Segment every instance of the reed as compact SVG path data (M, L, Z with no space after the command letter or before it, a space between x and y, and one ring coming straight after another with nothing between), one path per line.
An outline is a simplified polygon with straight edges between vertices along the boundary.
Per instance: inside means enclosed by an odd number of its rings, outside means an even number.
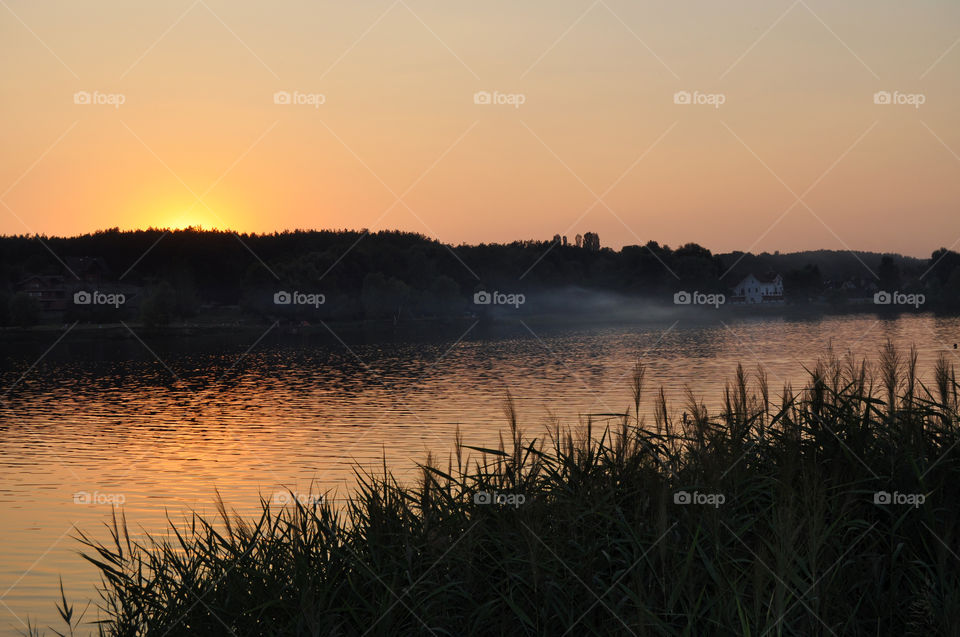
M241 519L220 503L216 520L192 514L187 523L170 523L169 536L132 541L123 516L113 518L107 544L81 536L86 557L102 574L102 596L93 630L105 635L802 635L955 634L960 624L960 454L955 370L946 358L937 360L930 389L919 380L916 352L905 354L888 345L876 365L829 356L809 371L806 388L771 396L766 375L738 369L716 415L690 390L682 417L656 391L648 424L642 402L646 369L637 365L631 387L633 405L621 414L588 416L575 428L552 427L542 437L524 437L510 396L504 404L509 426L496 449L469 446L459 438L445 464L428 457L412 483L402 484L385 466L357 473L358 488L345 505L292 503L279 509L264 499L257 519Z

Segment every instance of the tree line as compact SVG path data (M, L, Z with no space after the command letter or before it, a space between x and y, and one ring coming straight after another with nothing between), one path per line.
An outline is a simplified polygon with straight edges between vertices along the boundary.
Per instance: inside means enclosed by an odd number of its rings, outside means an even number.
M960 254L941 248L925 259L865 252L815 251L785 254L715 253L693 242L674 248L653 241L616 250L602 247L596 233L586 233L580 241L567 243L564 239L516 241L504 244L448 245L420 234L396 231L330 230L248 234L192 229L169 231L154 229L131 231L112 229L70 238L25 236L0 237L0 325L27 324L41 320L35 301L19 288L30 275L61 275L66 286L80 285L67 266L71 258L96 257L107 265L106 285L122 285L138 291L126 318L140 318L149 323L162 324L191 317L206 308L229 307L250 316L296 319L317 316L327 319L394 319L447 316L488 310L473 303L473 294L483 290L529 295L574 287L635 297L669 298L676 290L726 293L747 273L780 272L789 301L799 304L816 300L843 303L841 282L892 290L923 290L932 306L958 310L960 295ZM323 304L316 307L277 304L274 295L281 291L323 295ZM108 320L114 316L107 308L67 307L64 320Z

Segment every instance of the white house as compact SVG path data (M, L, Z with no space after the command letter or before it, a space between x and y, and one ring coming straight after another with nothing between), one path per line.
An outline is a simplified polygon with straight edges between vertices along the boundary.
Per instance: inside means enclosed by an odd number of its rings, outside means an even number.
M771 273L763 276L748 275L734 287L733 297L730 302L747 304L770 303L784 303L782 276L778 274Z

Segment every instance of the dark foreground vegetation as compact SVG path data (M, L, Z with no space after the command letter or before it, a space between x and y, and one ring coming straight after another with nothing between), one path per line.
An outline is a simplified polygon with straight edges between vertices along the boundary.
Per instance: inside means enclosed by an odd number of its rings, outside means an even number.
M86 556L103 574L100 633L114 635L953 635L960 625L960 431L956 374L945 357L935 362L926 384L919 380L916 354L886 347L877 366L832 357L810 370L807 388L774 395L764 374L738 370L718 413L709 413L693 393L677 410L665 403L662 391L647 401L642 365L634 373L632 406L623 414L594 414L571 434L557 426L544 438L524 438L508 398L509 434L497 450L458 445L448 462L427 461L413 484L402 485L386 470L360 474L360 487L347 506L295 503L279 509L264 501L260 519L240 520L221 504L221 517L172 526L170 537L138 544L128 536L123 518L112 525L113 541L104 545L84 538ZM84 632L75 611L70 621Z

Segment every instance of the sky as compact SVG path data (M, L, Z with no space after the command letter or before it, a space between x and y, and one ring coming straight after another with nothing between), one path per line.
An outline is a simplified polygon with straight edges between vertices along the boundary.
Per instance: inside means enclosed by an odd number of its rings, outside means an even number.
M673 246L694 241L715 251L748 250L859 249L927 256L940 246L960 246L960 3L953 1L888 1L764 0L629 2L614 0L439 1L403 0L311 1L173 0L157 3L0 0L0 234L74 235L99 229L202 226L257 233L300 228L399 229L422 233L451 244L510 241L597 232L604 247L658 241Z

